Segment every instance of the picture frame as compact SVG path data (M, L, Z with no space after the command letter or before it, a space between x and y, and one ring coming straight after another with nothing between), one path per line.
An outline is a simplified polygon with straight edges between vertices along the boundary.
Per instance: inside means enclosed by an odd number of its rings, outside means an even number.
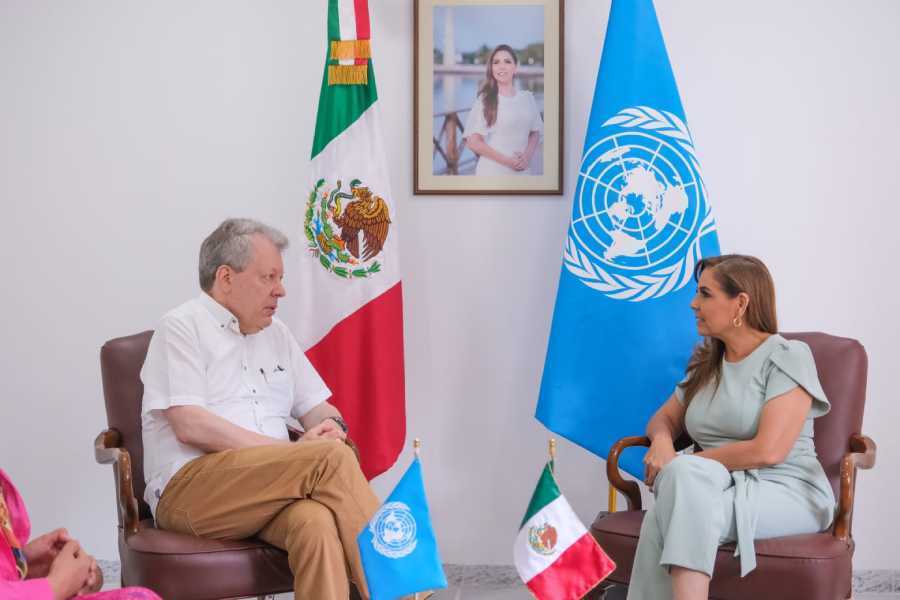
M414 0L413 99L414 194L452 195L561 195L563 191L563 148L564 0Z

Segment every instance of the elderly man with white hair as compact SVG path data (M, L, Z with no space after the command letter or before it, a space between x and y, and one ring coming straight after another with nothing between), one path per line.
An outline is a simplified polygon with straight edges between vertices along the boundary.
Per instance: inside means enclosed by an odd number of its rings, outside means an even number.
M204 240L199 253L200 295L165 314L154 333L141 375L144 386L142 413L146 497L160 528L216 539L239 539L255 535L288 552L297 599L333 600L348 598L351 578L364 598L369 597L355 538L380 506L361 471L353 451L344 441L348 430L338 410L326 400L332 395L284 324L274 317L280 299L284 297L282 253L289 240L275 229L248 219L227 219ZM289 440L287 425L289 417L298 418L305 432L297 442Z

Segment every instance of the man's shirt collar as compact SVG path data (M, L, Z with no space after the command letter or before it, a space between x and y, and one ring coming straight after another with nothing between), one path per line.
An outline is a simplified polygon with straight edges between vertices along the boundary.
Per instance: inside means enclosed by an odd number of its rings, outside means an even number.
M228 328L237 333L243 335L240 330L237 317L208 294L204 292L200 294L199 301L209 312L222 329Z

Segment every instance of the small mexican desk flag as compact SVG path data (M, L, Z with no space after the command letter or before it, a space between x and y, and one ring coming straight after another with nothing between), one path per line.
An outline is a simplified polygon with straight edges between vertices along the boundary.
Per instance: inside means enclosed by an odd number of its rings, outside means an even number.
M551 461L544 468L521 525L514 547L514 562L520 576L537 600L578 600L608 576L616 567L580 521L560 491L553 475Z
M307 184L303 191L299 237L302 244L296 267L290 270L292 288L287 300L295 302L297 317L291 327L300 345L333 394L330 401L339 408L359 449L362 471L371 479L394 465L405 438L405 404L402 304L402 292L398 260L397 199L391 191L379 113L379 105L372 56L368 0L327 0L328 40Z

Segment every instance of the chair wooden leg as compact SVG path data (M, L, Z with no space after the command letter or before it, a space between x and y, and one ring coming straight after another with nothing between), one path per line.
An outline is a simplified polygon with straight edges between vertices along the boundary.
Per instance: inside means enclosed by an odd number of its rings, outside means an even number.
M623 597L620 592L617 595L617 591L620 586L612 583L603 582L586 595L583 600L616 600L621 597Z
M627 593L627 586L615 583L603 583L595 589L599 591L599 594L596 600L625 600Z

